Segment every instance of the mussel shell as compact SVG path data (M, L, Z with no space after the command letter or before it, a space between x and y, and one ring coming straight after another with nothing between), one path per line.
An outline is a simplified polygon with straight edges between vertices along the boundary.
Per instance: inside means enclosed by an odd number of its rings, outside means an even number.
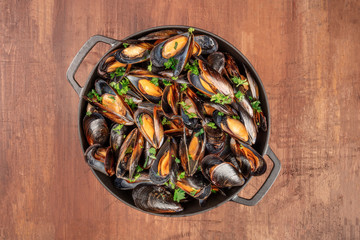
M102 148L102 152L105 152L104 156L98 156L100 155L96 153L102 147L98 144L94 144L88 148L84 154L85 160L88 164L89 166L98 171L108 176L111 176L115 174L114 165L114 159L113 152L110 146L107 148Z
M115 53L115 57L118 62L126 64L133 64L143 62L148 60L150 56L150 52L153 47L153 45L148 43L142 42L138 42L140 43L134 43L130 44L127 48L124 48L119 50Z
M180 96L179 90L177 84L172 84L174 85L166 86L163 92L163 95L161 100L161 104L162 110L166 117L170 118L170 119L174 117L175 115L179 115L179 107L178 103Z
M241 107L239 107L238 110L238 116L239 116L241 121L244 125L249 136L249 142L252 146L256 142L258 129L253 118L250 117L247 111L246 111Z
M117 50L114 50L105 56L101 62L99 63L97 71L99 76L103 77L104 78L110 78L109 73L113 72L119 67L126 67L126 64L121 63L117 61L116 60L114 54Z
M194 38L194 39L200 46L202 51L201 53L205 55L208 54L210 54L217 51L218 49L218 45L217 41L213 38L207 35L196 35Z
M138 40L143 41L148 41L162 39L166 39L174 35L178 35L183 33L183 32L176 29L165 29L167 30L162 30L150 33L150 34L145 35L145 36L138 39Z
M207 57L207 60L210 66L215 70L222 75L223 75L226 70L225 69L225 55L221 52L215 52L211 54Z
M163 91L160 86L156 86L155 84L151 82L151 78L147 76L135 75L130 75L130 73L127 77L140 94L149 101L156 104L161 100L163 93Z
M230 142L231 149L234 155L239 163L241 171L246 175L249 167L250 165L250 170L252 175L257 176L261 175L266 172L267 166L267 165L263 157L254 149L249 145L244 143L241 143L232 138Z
M225 145L225 141L226 137L225 133L218 127L212 128L207 124L211 122L208 120L207 120L203 123L205 123L203 126L204 130L206 133L206 150L211 154L216 154L220 152L224 149Z
M145 142L145 146L143 150L143 156L140 160L140 161L139 165L144 169L148 169L152 166L156 159L149 151L152 146L150 142L146 141Z
M232 117L226 115L222 116L217 113L220 112L216 110L213 114L213 118L216 125L231 136L241 141L246 143L250 141L249 133L248 133L246 128L244 124L241 120L232 118Z
M198 172L192 176L187 176L184 178L177 180L176 185L178 187L185 191L188 194L194 198L199 199L205 200L211 193L211 185L209 181L205 178L204 177L201 172ZM192 192L195 191L197 192Z
M236 98L236 102L232 103L231 106L239 112L241 107L243 109L249 114L249 115L252 119L254 116L254 111L252 107L250 102L247 97L243 97L240 101Z
M177 156L177 145L176 141L172 138L170 137L163 145L160 149L156 156L156 160L155 161L152 165L149 172L151 181L156 184L163 184L169 180L173 172L177 170L176 167L175 160ZM162 166L158 166L161 164L165 164L165 167L167 164L167 167L168 173L164 175L161 173ZM163 163L164 158L167 158L168 162ZM160 173L159 171L160 168Z
M232 115L236 114L236 111L228 105L226 105L210 102L204 102L203 107L204 107L205 115L210 116L212 117L215 110L217 110L222 113L226 115Z
M252 75L246 67L244 65L247 80L248 80L250 92L253 99L258 100L259 98L259 90L258 86L256 82L252 76Z
M240 77L240 72L238 67L235 61L231 55L227 53L224 54L226 58L225 64L225 68L227 72L227 74L231 77Z
M173 76L179 76L186 64L192 53L193 45L194 41L193 40L193 35L188 33L182 33L184 34L177 35L166 40L155 46L151 52L150 57L151 63L152 61L153 66L158 67L164 67L164 63L168 61L170 59L163 57L163 52L165 48L164 46L169 43L179 38L186 37L187 41L184 47L178 49L176 53L173 57L177 62L177 63L173 72Z
M87 140L90 145L97 144L104 145L107 141L109 137L109 130L105 119L101 114L97 113L91 113L91 115L86 115L83 120L83 127L85 135Z
M207 155L202 161L201 166L203 174L206 177L216 186L222 188L226 187L241 186L245 183L245 179L237 169L231 163L222 161L222 159L214 155Z
M200 117L202 120L204 117L204 110L201 102L198 98L193 96L197 95L193 93L190 89L191 88L187 88L183 93L182 91L180 100L186 104L190 108L186 109L182 105L180 108L180 114L182 118L183 122L187 128L192 129L199 128L201 125ZM195 116L190 116L188 115L192 115L195 114Z
M155 106L152 112L146 109L138 109L134 114L135 122L138 127L139 130L146 140L151 143L154 148L159 149L163 143L164 141L164 134L163 125L161 124L160 117L158 112L160 107L156 106ZM148 119L144 121L144 117L148 118Z
M128 190L133 189L137 186L141 184L146 185L153 185L149 177L149 174L144 172L141 172L139 177L135 180L134 181L127 178L115 178L114 182L114 186L119 189L122 190Z
M140 184L132 190L132 195L135 205L141 209L146 211L158 213L168 213L179 212L183 211L183 207L178 203L174 201L171 193L161 186L149 185L144 185Z
M127 130L127 127L123 125L119 124L114 124L111 129L110 134L110 145L115 153L116 158L117 156L121 146L125 138L124 137L125 134Z

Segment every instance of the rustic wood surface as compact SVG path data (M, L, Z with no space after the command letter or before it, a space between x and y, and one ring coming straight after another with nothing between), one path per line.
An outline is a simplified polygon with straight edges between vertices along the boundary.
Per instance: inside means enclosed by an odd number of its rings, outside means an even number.
M360 112L360 17L360 1L226 1L193 1L189 0L175 1L61 1L41 0L21 1L1 0L0 5L0 146L0 239L301 239L360 239ZM135 32L154 26L171 24L190 25L208 30L223 37L241 50L255 67L263 82L268 95L272 119L270 145L282 163L282 172L270 191L256 207L250 207L229 203L206 213L184 218L170 218L156 217L139 212L118 201L100 185L83 160L77 125L78 97L66 80L65 73L71 61L82 45L91 35L100 34L119 39ZM95 48L79 70L77 78L83 83L96 62L108 48L105 44ZM246 187L242 194L249 197L256 189L259 180Z

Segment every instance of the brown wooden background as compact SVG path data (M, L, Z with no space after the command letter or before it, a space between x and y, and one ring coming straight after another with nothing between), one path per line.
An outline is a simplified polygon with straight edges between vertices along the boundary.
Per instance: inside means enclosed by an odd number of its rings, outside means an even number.
M0 239L235 239L360 239L360 232L360 107L360 1L226 1L189 1L96 1L75 0L59 1L43 0L19 1L1 0L0 5L0 232ZM84 162L77 132L78 97L66 80L65 73L72 59L85 41L92 35L101 34L120 39L130 34L149 27L170 24L183 24L205 29L221 36L239 48L253 64L262 79L269 98L272 119L271 146L282 162L283 169L278 179L263 201L253 208L229 203L209 212L191 217L170 219L143 214L119 202L100 185ZM107 46L96 47L76 76L83 83L99 57L106 51ZM256 188L257 180L242 193L249 196Z

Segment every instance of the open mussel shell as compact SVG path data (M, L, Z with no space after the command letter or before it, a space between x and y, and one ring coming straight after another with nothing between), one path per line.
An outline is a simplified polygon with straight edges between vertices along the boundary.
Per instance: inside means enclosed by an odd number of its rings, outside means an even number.
M226 96L229 96L233 101L234 97L234 92L233 88L229 82L223 76L202 60L198 60L199 70L199 75L195 74L188 70L188 79L191 84L198 90L204 94L210 97L215 94L220 93Z
M143 41L148 41L162 39L166 39L172 36L182 34L183 32L176 29L165 29L167 30L162 30L150 33L150 34L145 35L145 36L138 39L138 40Z
M100 76L104 78L110 78L110 73L115 72L117 68L122 67L126 68L127 64L118 62L115 58L116 49L105 56L101 62L99 63L97 71L99 75Z
M201 163L202 174L216 186L220 188L237 186L241 186L245 183L245 179L241 174L235 167L235 166L228 162L225 162L220 158L214 155L208 155L204 157Z
M188 88L183 92L182 91L181 95L180 99L182 104L180 107L180 114L183 120L183 122L187 128L192 129L198 128L201 124L201 119L204 119L204 111L202 103L196 94L189 88Z
M221 52L215 52L211 54L207 57L207 60L210 66L215 70L222 75L224 75L225 71L225 55Z
M254 119L255 119L256 126L260 126L258 127L261 128L265 133L267 130L267 124L266 117L265 117L263 112L258 112L256 111L254 115Z
M144 145L144 139L140 132L139 132L137 128L134 128L128 135L125 139L119 151L119 154L116 167L116 176L119 178L123 177L127 170L129 173L129 178L132 178L141 156Z
M151 165L152 166L156 159L156 153L151 153L151 150L149 149L153 148L151 143L147 141L145 141L145 146L143 150L143 156L140 161L139 164L143 169L150 169Z
M179 107L178 103L180 96L179 90L178 87L178 83L177 85L176 83L169 86L166 86L163 92L161 103L162 110L165 116L171 119L175 116L180 114L179 113Z
M113 152L110 146L108 148L104 148L102 147L98 144L94 144L88 148L84 154L85 160L88 164L88 165L94 169L107 175L107 176L111 176L115 174L114 163L114 159Z
M140 94L149 101L156 104L161 100L163 93L163 91L159 84L155 84L151 81L153 77L154 76L159 77L156 75L132 75L132 73L130 73L127 77Z
M187 176L193 176L197 170L199 163L203 157L205 153L206 137L206 132L202 128L198 128L193 131L192 135L188 139L185 129L183 133L183 138L180 140L179 153L182 167L185 171Z
M154 148L159 149L163 143L164 141L164 134L163 125L161 124L160 117L158 112L161 108L159 106L155 106L152 112L146 109L140 108L134 113L135 122L138 127L139 130L146 140L151 143Z
M186 193L194 198L204 200L211 194L211 185L209 181L205 178L204 177L201 172L198 172L192 176L185 176L185 178L179 179L177 180L176 185L178 187L185 191Z
M125 177L119 178L115 178L114 182L114 186L119 189L122 190L128 190L133 189L137 186L141 184L146 185L153 185L149 177L149 174L145 172L141 172L137 178L135 179L130 179Z
M217 41L213 38L207 35L196 35L194 38L195 42L199 44L201 48L201 54L210 54L217 51L218 49L218 45Z
M183 207L178 203L174 201L171 193L165 188L161 186L149 185L144 185L140 184L133 190L132 195L135 205L141 209L147 211L157 213L170 213L179 212L183 211Z
M97 94L100 96L100 100L95 97L91 98L84 96L84 97L89 103L93 105L96 110L101 114L112 121L120 124L129 125L133 125L134 123L132 110L124 100L122 96L118 95L118 94L112 87L107 84L104 80L98 79L95 83L95 87Z
M260 99L259 98L259 90L258 86L256 82L252 76L252 75L246 67L244 66L245 71L247 80L248 80L250 92L251 97L256 100Z
M86 115L83 120L83 127L85 135L87 140L90 145L97 144L104 145L107 141L109 137L109 130L105 119L101 114L97 113L91 113L91 115Z
M219 111L215 110L213 114L213 118L216 125L231 136L241 141L246 143L249 142L250 137L244 124L240 119L234 118L234 116L220 115L219 116Z
M193 35L188 33L184 33L179 35L174 36L156 45L151 52L150 60L155 67L164 67L164 63L168 61L172 57L176 62L173 70L173 76L175 77L179 75L185 66L189 59L192 53L193 47Z
M249 145L244 143L241 143L233 138L232 138L230 142L231 149L235 157L239 164L240 170L246 175L250 174L247 172L250 170L252 175L258 176L264 174L267 168L267 165L263 157L254 149Z
M215 123L211 122L208 118L204 122L203 126L205 133L206 131L206 150L211 154L217 154L224 150L225 144L226 135L225 134L219 127L215 126L214 127Z
M115 53L115 57L118 62L126 64L133 64L143 62L148 60L150 56L150 52L153 47L153 45L148 43L142 42L138 42L136 43L132 43L127 47L119 50Z
M155 161L152 165L149 172L150 172L150 178L154 184L163 184L169 180L172 175L177 175L172 173L177 170L175 162L175 161L177 154L177 145L176 141L172 138L170 137L163 145L160 149L156 156L156 160Z
M255 144L257 137L258 130L257 125L256 125L254 120L243 107L240 106L235 103L231 104L236 107L237 111L235 115L239 116L240 120L244 125L249 136L249 141L248 141L251 145L254 144Z
M217 110L221 113L219 114L232 115L236 114L236 111L228 105L226 105L210 102L204 102L203 106L205 115L210 116L212 117L215 110Z
M110 134L110 145L115 153L116 158L121 147L123 142L124 141L126 136L125 135L127 131L127 127L121 124L114 124L111 129Z

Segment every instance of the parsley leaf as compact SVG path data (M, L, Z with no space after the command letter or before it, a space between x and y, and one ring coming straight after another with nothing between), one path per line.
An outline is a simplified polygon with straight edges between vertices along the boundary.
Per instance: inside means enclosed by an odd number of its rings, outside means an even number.
M245 96L244 93L243 93L240 91L238 91L235 95L235 97L239 100L237 101L241 101L244 97Z
M121 134L120 130L122 129L124 125L123 124L119 124L114 128L112 129L119 134Z
M124 98L124 101L133 109L135 109L137 106L134 102L132 98L127 99L129 98Z
M214 189L212 189L211 191L212 193L216 193L218 192Z
M251 104L254 110L256 110L258 112L262 112L262 110L260 106L260 101L256 100L256 101L251 102Z
M173 83L169 81L162 79L164 80L162 80L164 85L167 86L171 86L172 84Z
M181 91L182 92L186 90L187 88L187 84L182 83L181 86L180 92Z
M204 133L204 129L202 128L201 130L196 133L195 134L196 137L198 137Z
M177 178L179 180L185 178L185 172L184 171L178 175Z
M165 69L170 69L170 68L174 70L175 70L176 65L178 64L178 60L173 58L172 56L168 61L164 63Z
M191 35L195 30L195 29L191 27L189 29L188 27L188 31Z
M162 122L161 121L162 125L169 125L172 123L165 117L163 117Z
M222 112L218 112L219 117L220 116L224 116L224 113Z
M137 173L131 180L130 178L130 182L134 182L141 176L140 173Z
M86 113L87 116L91 116L92 112L88 111Z
M233 119L240 120L240 117L238 116L232 116Z
M210 100L211 101L216 103L225 104L230 104L232 100L231 100L230 96L226 96L220 93L213 95Z
M177 103L182 106L184 110L188 110L191 106L186 104L184 101L181 101Z
M153 77L152 80L150 80L151 83L157 86L159 86L159 81L158 83L159 79L160 78L157 78Z
M124 48L126 48L130 45L128 43L123 43Z
M92 99L92 98L96 97L96 99L99 103L100 102L102 101L102 97L100 97L98 93L93 89L87 94L88 98Z
M177 75L176 77L174 76L170 78L173 80L177 80L178 79Z
M175 162L177 163L181 163L180 159L179 158L175 158Z
M214 122L210 122L206 124L208 125L208 126L214 129L216 129L217 128Z
M174 50L175 49L176 51L178 44L178 42L175 42Z
M197 190L194 190L190 192L191 196L195 196L197 192Z
M144 169L139 166L136 167L136 172L138 173L143 171Z
M179 202L183 199L185 199L185 191L181 190L183 189L177 188L179 189L175 189L173 199L174 201Z
M197 59L191 64L187 63L185 66L185 70L188 70L192 72L193 74L198 75L199 75L199 71L197 65L198 67L198 61Z
M248 83L247 79L242 80L240 77L237 77L235 76L230 79L236 84L236 87L239 87L241 85L248 85Z
M150 63L147 68L148 71L152 71L152 63L150 59Z

